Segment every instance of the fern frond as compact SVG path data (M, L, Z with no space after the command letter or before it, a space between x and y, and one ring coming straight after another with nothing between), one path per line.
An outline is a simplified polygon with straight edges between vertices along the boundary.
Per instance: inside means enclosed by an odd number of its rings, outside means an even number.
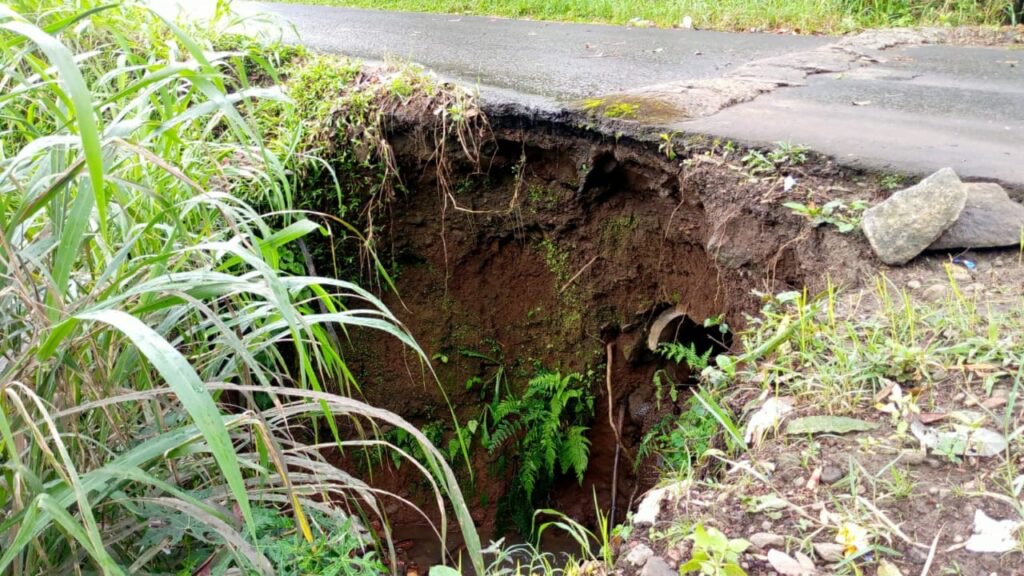
M588 429L582 426L572 426L566 433L560 447L559 459L562 473L566 473L571 469L575 474L579 482L581 482L588 466L589 458L590 441L585 435Z

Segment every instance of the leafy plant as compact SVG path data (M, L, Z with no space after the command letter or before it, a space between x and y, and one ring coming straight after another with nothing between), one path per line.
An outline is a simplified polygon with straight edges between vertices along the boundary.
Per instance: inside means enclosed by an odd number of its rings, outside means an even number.
M690 342L687 346L677 342L665 342L658 345L658 353L664 357L678 364L684 363L694 372L699 373L707 367L710 357L713 352L711 347L702 354L697 353L695 343Z
M672 161L677 158L674 139L679 135L679 132L673 132L669 133L659 133L659 144L658 151L665 155L668 160Z
M594 396L587 388L580 374L574 373L563 376L557 372L542 372L530 380L522 396L509 395L494 406L492 412L493 422L488 449L492 454L508 444L514 445L513 449L503 451L514 460L515 479L506 499L522 510L524 502L534 502L538 487L548 487L558 474L572 473L581 483L588 464L590 440L585 436L588 429L586 424L594 415ZM525 518L520 514L516 523L525 534L528 530L533 518Z
M701 522L694 527L693 533L686 538L693 542L693 551L689 561L680 566L679 571L681 575L696 572L702 575L713 576L746 576L746 572L740 567L739 562L740 555L750 546L750 542L743 539L730 539L722 532L714 528L705 528Z
M823 205L819 206L812 201L805 204L797 202L787 202L782 204L797 214L805 217L811 221L812 226L816 227L826 224L835 226L840 233L850 233L859 227L862 215L867 206L865 201L856 200L848 204L841 200L832 200Z

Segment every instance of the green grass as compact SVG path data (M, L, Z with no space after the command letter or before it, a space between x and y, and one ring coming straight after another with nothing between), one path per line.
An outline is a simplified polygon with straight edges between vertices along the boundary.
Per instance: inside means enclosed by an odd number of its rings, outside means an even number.
M971 25L989 25L1019 22L1019 4L1017 20L1012 20L1013 0L685 0L649 0L642 2L626 0L283 0L287 2L357 7L387 10L434 12L548 20L594 22L625 24L637 19L665 27L677 26L688 15L696 28L726 30L793 30L805 33L842 33L877 27Z
M412 337L377 297L354 283L286 269L284 256L300 239L326 231L315 215L293 210L299 166L316 159L293 144L304 140L304 122L276 82L285 49L216 52L208 39L165 21L137 5L24 0L0 7L0 146L0 519L0 574L146 573L357 574L375 571L381 555L346 553L375 546L363 522L381 515L375 499L349 472L328 462L321 451L384 442L353 433L353 429L404 428L421 450L425 470L445 511L453 513L467 541L467 559L481 573L484 567L475 530L453 473L427 437L399 417L351 398L351 379L332 329L368 328L388 333L426 361ZM276 120L273 140L266 138L257 120L271 109Z

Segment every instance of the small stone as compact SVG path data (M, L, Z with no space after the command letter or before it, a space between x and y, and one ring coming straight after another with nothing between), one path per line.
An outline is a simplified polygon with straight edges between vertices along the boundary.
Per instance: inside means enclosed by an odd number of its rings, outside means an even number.
M772 526L773 526L772 522L768 520L764 520L761 525L762 529L766 531L771 530Z
M954 542L959 543L963 542L964 540L963 536L958 534L956 535L954 535Z
M966 269L956 266L952 266L950 274L953 280L960 284L965 284L971 282L973 278L970 273Z
M654 554L653 550L643 543L639 544L629 551L625 558L625 562L629 565L638 568L644 565Z
M749 570L750 568L750 563L745 561L740 563L742 569L743 568L745 570Z
M933 302L937 302L945 299L948 289L946 285L940 284L936 284L930 286L923 291L922 295L925 300Z
M932 244L957 220L967 201L967 189L951 168L943 168L914 186L897 192L881 203L865 211L862 222L862 228L873 250L884 263L891 265L902 265L918 255Z
M804 486L806 482L805 478L801 476L797 476L797 477L793 479L792 483L794 487L798 487L799 488Z
M916 290L920 289L922 285L920 281L916 280L912 280L907 283L907 288L911 290Z
M929 246L929 250L942 250L1018 246L1021 240L1021 230L1024 225L1024 206L1012 200L1000 185L993 183L969 183L963 185L966 192L966 200L964 208L954 223L938 237L936 241Z
M931 495L935 496L939 495L940 491L939 487L934 486L930 486L928 489L928 494Z
M925 462L930 468L937 469L941 467L942 463L938 460L934 458L925 458Z
M754 547L761 549L766 549L770 547L775 547L780 548L784 547L786 540L784 536L765 532L760 532L752 535L747 538Z
M828 485L833 484L841 479L844 475L842 470L838 467L829 465L824 467L821 474L821 482Z
M908 558L912 563L920 565L927 562L928 554L922 550L912 546L907 554Z
M918 450L903 450L900 454L900 462L914 466L922 464L925 462L926 452Z
M1005 262L1001 259L997 259L993 262L993 266L997 268L1000 268L1005 266Z
M844 547L842 544L834 543L813 543L813 549L818 557L827 562L838 562L844 559Z
M672 569L670 565L665 560L657 556L655 556L646 561L640 574L642 576L678 576L678 572Z

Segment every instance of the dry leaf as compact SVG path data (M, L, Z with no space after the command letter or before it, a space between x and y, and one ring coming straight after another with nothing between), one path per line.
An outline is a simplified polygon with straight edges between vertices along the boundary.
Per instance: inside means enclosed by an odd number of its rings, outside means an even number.
M920 421L925 424L928 424L942 420L948 417L950 415L947 413L943 413L927 412L920 414Z
M768 561L772 568L784 576L809 576L817 574L817 572L813 562L803 554L797 553L798 559L796 559L783 552L773 549L768 552L767 557Z

